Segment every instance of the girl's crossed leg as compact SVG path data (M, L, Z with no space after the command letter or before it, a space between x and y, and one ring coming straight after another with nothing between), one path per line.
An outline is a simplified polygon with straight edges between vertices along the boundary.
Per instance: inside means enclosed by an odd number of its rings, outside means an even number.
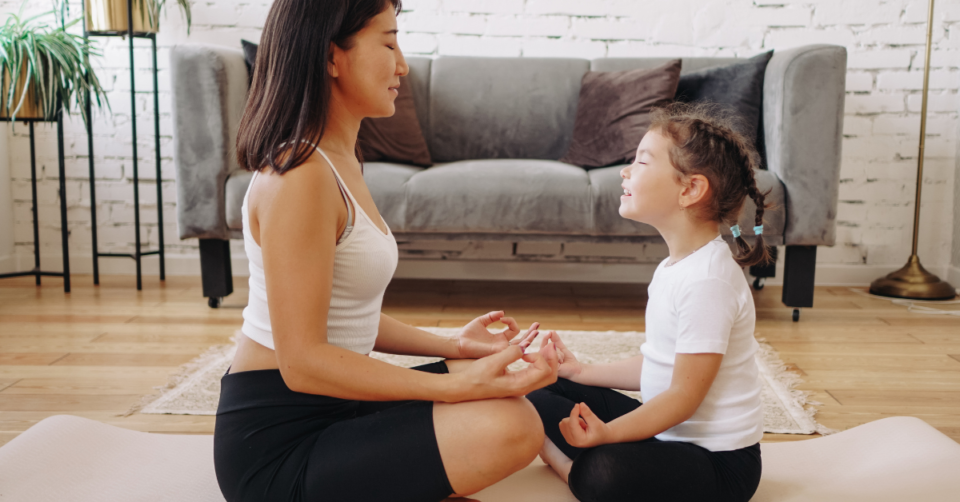
M691 443L661 441L655 438L635 442L611 444L585 449L570 446L560 433L559 422L569 415L575 404L583 402L604 422L609 422L638 408L641 402L613 390L579 384L561 378L554 384L527 395L536 408L543 422L547 441L540 455L563 476L566 472L571 491L583 502L652 501L702 501L747 502L752 496L759 482L761 466L759 445L733 451L713 452Z

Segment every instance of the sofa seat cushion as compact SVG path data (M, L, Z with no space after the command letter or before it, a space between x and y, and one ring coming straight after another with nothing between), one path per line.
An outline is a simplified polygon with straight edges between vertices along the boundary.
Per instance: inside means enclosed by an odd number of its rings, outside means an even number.
M493 159L462 161L432 167L414 175L406 184L406 221L401 231L420 233L481 233L552 234L593 234L590 182L587 172L579 167L547 160Z
M230 175L226 180L225 199L225 210L227 227L232 230L242 230L242 206L245 195L249 185L253 177L253 172L247 171L237 171Z
M379 162L364 163L364 178L380 213L393 232L419 234L499 234L577 236L652 237L660 235L653 227L626 219L619 215L620 197L622 193L620 171L624 165L589 170L556 161L512 159L489 159L439 164L427 169L408 165ZM785 191L777 175L771 171L755 171L760 191L771 190L767 200L775 206L765 213L765 237L769 245L781 244L785 221ZM242 229L241 205L252 176L251 172L239 171L230 176L226 183L226 211L228 228L238 231ZM754 203L747 199L739 223L747 237L752 235ZM729 228L721 228L723 235L730 235Z
M364 180L383 219L393 232L402 232L406 225L407 185L410 178L424 171L424 168L403 164L398 164L383 162L364 163Z
M592 205L595 233L600 235L619 236L656 236L660 234L651 226L623 218L619 214L620 197L623 193L620 172L624 165L589 170L589 175L592 194ZM774 206L764 214L764 233L767 244L772 245L781 244L785 222L785 193L783 185L775 173L764 170L756 170L755 174L760 192L770 191L766 201ZM747 237L753 236L754 217L756 206L748 197L745 203L738 222ZM724 227L720 229L723 235L731 235L729 228Z

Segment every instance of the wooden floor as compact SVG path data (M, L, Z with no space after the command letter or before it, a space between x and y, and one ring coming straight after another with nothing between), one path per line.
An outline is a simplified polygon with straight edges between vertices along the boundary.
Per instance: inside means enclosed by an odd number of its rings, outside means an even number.
M212 345L227 343L241 323L241 310L247 299L246 278L235 278L236 290L217 311L207 307L198 278L171 277L164 283L145 277L143 292L137 292L132 276L103 277L99 287L94 287L90 276L73 276L73 293L64 295L60 279L44 278L41 288L34 285L32 277L0 280L0 445L42 419L55 414L73 414L136 430L169 433L213 433L214 417L123 414L179 368ZM817 289L814 309L805 310L799 323L790 322L791 310L780 304L780 288L769 287L756 293L758 336L770 342L822 404L817 420L831 428L844 429L885 417L901 415L918 416L954 439L960 441L960 317L921 315L887 301L864 297L842 287ZM590 284L426 281L402 280L391 285L384 301L384 312L410 324L422 326L459 326L486 311L504 309L523 324L540 320L543 329L644 330L645 286ZM766 441L801 440L809 436L767 435Z

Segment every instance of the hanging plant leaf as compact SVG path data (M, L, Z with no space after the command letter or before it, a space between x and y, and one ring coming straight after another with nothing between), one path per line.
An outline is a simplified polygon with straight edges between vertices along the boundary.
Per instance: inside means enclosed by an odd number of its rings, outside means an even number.
M41 21L54 12L47 12L24 18L25 0L17 14L11 14L0 28L0 111L14 120L25 107L37 109L45 120L55 120L60 105L68 114L74 108L79 110L85 123L90 123L87 114L87 94L97 107L109 106L105 93L90 63L90 57L101 55L90 40L67 32L78 20L52 27Z

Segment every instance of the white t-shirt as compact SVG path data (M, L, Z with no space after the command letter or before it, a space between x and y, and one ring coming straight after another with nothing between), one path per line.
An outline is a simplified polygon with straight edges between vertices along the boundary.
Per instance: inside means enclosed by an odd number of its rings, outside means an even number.
M763 435L763 418L761 402L761 386L754 356L759 347L754 337L755 309L751 293L741 267L735 262L727 244L719 237L671 266L666 266L669 258L659 265L648 288L648 301L646 309L646 341L640 349L644 357L641 375L641 392L645 403L669 388L673 375L676 353L719 353L724 355L718 374L701 405L690 419L656 436L660 440L694 443L711 451L726 451L739 449L758 443Z

